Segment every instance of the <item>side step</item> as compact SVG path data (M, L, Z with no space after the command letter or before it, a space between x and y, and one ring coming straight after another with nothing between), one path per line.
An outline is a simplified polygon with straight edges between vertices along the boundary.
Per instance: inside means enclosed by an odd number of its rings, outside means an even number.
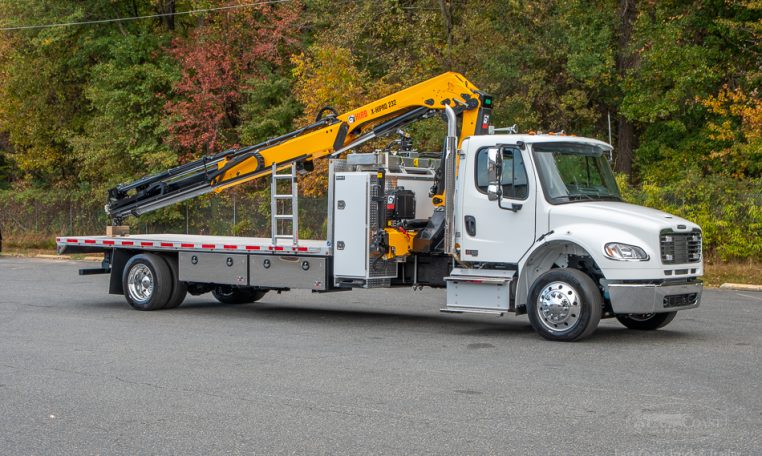
M503 316L506 311L504 310L493 309L479 308L475 308L455 307L449 306L444 308L440 309L440 312L445 313L461 314L464 313L473 313L499 316Z
M500 316L511 309L511 285L516 275L516 271L506 270L494 270L459 268L454 268L449 276L444 279L447 284L447 306L439 311L451 313L473 313L488 314Z

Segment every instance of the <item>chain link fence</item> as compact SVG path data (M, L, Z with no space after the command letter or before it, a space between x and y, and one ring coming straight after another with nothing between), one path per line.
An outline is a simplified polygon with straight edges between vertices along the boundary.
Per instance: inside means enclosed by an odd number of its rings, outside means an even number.
M27 192L19 193L5 191L0 193L0 230L5 248L51 249L55 247L55 236L105 234L105 228L110 222L104 210L104 203L93 197L70 197ZM138 218L130 217L126 221L132 234L176 233L183 234L228 235L252 237L271 237L269 189L252 192L232 191L217 195L207 195L147 214ZM301 239L326 239L327 197L313 198L299 197L299 235Z

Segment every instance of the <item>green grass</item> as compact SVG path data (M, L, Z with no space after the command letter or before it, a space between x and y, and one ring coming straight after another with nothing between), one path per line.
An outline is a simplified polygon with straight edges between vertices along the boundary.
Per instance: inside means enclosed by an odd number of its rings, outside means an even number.
M705 261L705 274L704 279L706 285L716 287L724 283L734 283L762 285L762 263L753 260L733 261L724 262L719 260L710 260Z

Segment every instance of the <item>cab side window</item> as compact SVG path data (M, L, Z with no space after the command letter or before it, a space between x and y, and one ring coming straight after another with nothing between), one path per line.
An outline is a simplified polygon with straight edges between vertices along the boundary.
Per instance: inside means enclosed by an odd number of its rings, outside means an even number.
M503 188L503 198L522 200L528 198L528 180L525 166L521 153L518 149L510 148L503 148L503 162L501 183ZM484 148L477 152L476 163L476 184L480 192L486 193L488 184L487 170L488 160L488 149Z

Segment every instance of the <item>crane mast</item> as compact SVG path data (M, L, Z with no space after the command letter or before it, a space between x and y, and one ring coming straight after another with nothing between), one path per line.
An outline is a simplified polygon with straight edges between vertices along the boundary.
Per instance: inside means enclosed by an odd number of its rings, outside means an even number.
M312 170L314 160L338 155L371 140L396 131L403 126L442 113L445 106L450 106L461 119L459 142L469 136L486 133L490 122L492 98L479 90L459 73L448 72L341 114L337 113L330 108L323 108L314 123L255 145L228 150L110 189L105 210L117 225L127 216L136 216L208 193L215 192L269 175L274 168L279 169L295 163L304 171ZM441 177L433 198L436 205L443 205L445 197Z

